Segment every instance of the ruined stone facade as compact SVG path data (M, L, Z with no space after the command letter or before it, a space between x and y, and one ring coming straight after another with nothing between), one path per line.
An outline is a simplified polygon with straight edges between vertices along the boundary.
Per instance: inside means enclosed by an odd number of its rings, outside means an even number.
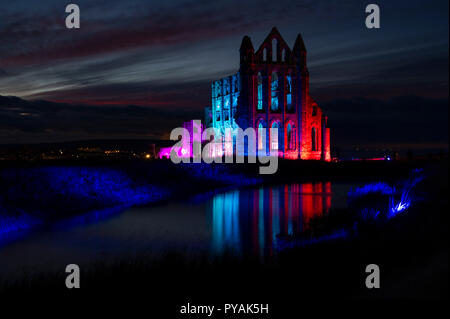
M327 125L327 118L314 100L309 96L309 74L306 61L307 52L302 37L298 35L292 51L275 27L256 51L256 53L249 37L244 36L240 49L240 68L238 73L212 82L212 104L205 109L206 126L211 126L222 132L227 128L240 128L245 129L252 126L258 132L256 144L258 152L267 152L275 149L280 157L291 159L306 159L330 161L330 130ZM261 128L278 128L278 136L271 136L268 129L264 137ZM260 141L266 140L265 145Z

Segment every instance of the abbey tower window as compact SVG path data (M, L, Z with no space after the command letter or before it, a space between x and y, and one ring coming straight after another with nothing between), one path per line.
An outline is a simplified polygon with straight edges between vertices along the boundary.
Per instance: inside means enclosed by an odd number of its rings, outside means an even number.
M292 98L292 77L289 75L287 75L286 78L286 86L285 90L286 94L286 109L288 112L292 112L293 111Z
M286 139L287 149L290 150L295 150L296 148L296 137L295 139L296 134L296 130L293 124L289 123L288 122L286 129Z
M312 151L317 151L317 132L316 128L313 127L312 129L311 136L311 143Z
M263 83L261 73L258 73L257 78L257 110L263 110Z
M271 150L278 150L279 148L279 135L280 131L279 126L277 122L274 122L271 127L273 130L270 130L271 146ZM274 130L275 128L277 130Z
M274 112L278 111L279 104L278 95L278 86L279 82L278 80L278 76L276 72L273 72L271 78L271 111L275 111Z
M258 125L258 150L263 150L264 146L264 139L265 137L263 132L264 128L264 125L262 121L260 121Z

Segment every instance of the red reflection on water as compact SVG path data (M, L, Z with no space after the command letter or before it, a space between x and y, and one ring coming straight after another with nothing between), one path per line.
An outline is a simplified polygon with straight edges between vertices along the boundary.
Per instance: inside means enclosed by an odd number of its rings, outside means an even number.
M312 218L321 216L330 210L332 202L332 190L330 182L314 182L298 184L288 184L278 187L268 187L249 191L245 190L214 196L213 201L213 241L215 248L221 251L226 247L232 246L239 251L249 249L253 254L266 255L272 255L274 245L278 235L293 235L308 229Z
M304 226L303 231L309 228L311 219L314 217L319 217L330 210L331 206L331 196L332 198L331 182L318 182L314 183L305 183L300 185L301 209L303 216L303 224Z

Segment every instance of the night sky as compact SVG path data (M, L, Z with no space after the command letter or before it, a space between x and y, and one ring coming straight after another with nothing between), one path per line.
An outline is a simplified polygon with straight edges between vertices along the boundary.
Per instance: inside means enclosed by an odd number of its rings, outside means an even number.
M293 45L296 35L301 32L307 48L311 94L326 112L332 131L332 144L345 150L360 147L390 147L398 149L448 149L448 1L301 1L262 1L104 0L75 0L81 10L81 29L65 29L65 7L69 2L59 0L21 1L2 1L0 8L0 96L0 143L20 143L107 138L166 138L171 130L183 121L202 116L203 108L210 103L210 81L237 72L239 65L239 46L244 35L249 35L256 49L275 25L289 45ZM366 29L364 7L371 2L379 4L381 11L381 29ZM4 98L15 95L21 99Z

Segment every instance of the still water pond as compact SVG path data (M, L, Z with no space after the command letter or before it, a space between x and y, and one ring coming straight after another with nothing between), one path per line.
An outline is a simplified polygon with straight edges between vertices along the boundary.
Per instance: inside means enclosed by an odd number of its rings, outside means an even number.
M68 221L57 226L32 232L12 240L0 242L0 276L19 275L24 272L61 270L69 263L83 264L101 261L107 262L120 258L127 258L142 253L158 256L168 251L178 251L191 256L201 252L219 254L229 248L233 249L240 253L262 255L272 254L276 248L278 235L299 233L307 229L309 220L315 216L319 216L332 208L345 208L348 190L355 185L327 182L302 183L234 190L208 197L201 197L194 200L170 203L157 206L133 208L101 218L96 215L91 216L91 222Z

